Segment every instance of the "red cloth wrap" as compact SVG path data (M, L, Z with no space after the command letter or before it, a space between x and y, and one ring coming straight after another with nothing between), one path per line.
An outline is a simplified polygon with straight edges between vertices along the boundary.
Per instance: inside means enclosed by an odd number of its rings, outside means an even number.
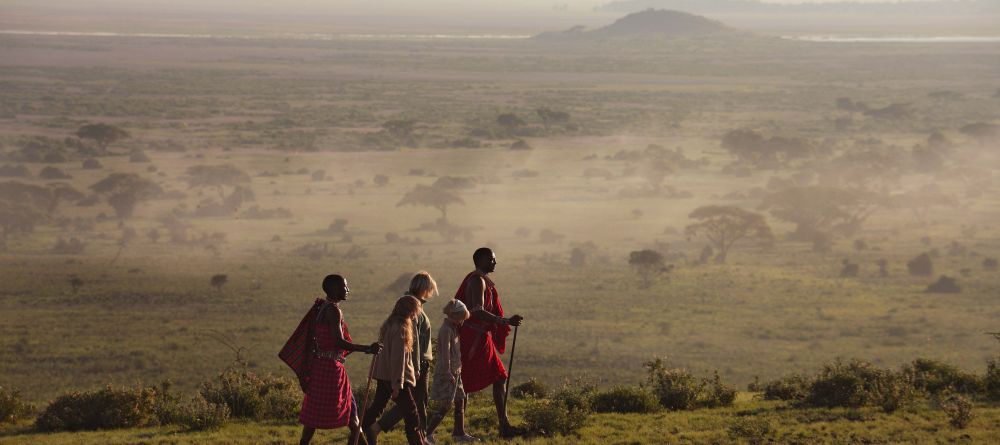
M320 429L330 429L346 426L350 420L353 398L351 385L344 364L337 360L338 357L324 358L317 357L312 351L336 351L339 358L345 358L351 352L338 349L329 324L318 323L318 317L326 300L318 299L299 325L279 355L296 373L299 378L305 382L306 389L299 420L305 426ZM348 342L352 341L345 321L341 319L341 333Z
M506 379L508 375L499 355L505 352L506 339L510 331L509 325L489 324L472 317L464 323L459 332L460 347L462 358L462 382L466 393L477 392L490 386L495 382ZM466 300L466 290L470 279L483 279L485 285L483 310L503 318L504 313L495 284L486 276L478 272L472 272L465 277L456 294L455 299L460 300L471 308L472 304Z

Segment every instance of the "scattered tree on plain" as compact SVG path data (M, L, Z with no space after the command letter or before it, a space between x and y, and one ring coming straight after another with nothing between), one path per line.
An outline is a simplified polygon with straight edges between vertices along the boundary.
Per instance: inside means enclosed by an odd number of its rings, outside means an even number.
M441 220L447 220L447 208L452 205L464 205L464 201L456 194L444 188L424 185L416 185L413 190L406 193L401 200L397 203L397 207L406 205L430 207L436 209L441 212Z
M228 276L224 274L217 274L212 276L210 280L210 284L216 291L221 292L222 287L228 282Z
M763 215L733 206L703 206L694 210L688 217L699 221L686 227L685 232L689 237L704 236L711 244L717 253L715 261L719 263L724 263L731 248L735 243L743 239L754 238L767 240L773 238L772 232Z
M231 164L223 164L221 165L200 165L189 167L186 171L188 176L187 180L189 187L194 188L204 187L217 189L221 199L225 197L225 187L229 186L234 187L251 184L251 178L247 173Z
M89 188L95 192L105 196L108 204L112 206L120 220L131 217L137 204L163 193L160 186L149 180L132 173L113 173L93 185Z
M553 110L547 107L543 107L536 109L536 113L542 121L543 125L546 130L549 130L551 125L556 124L564 124L570 121L570 114L564 111L557 110Z
M662 254L654 250L647 249L630 252L629 259L629 264L641 278L643 288L648 288L656 277L668 272L668 268L664 263L664 258Z
M107 146L123 139L129 138L130 134L126 131L116 126L100 123L98 124L90 124L82 126L76 131L76 136L81 139L89 139L94 141L99 147L102 152L106 152Z
M830 236L836 234L850 236L857 232L867 219L883 203L879 196L862 190L854 189L844 189L821 186L807 186L803 187L791 187L769 195L764 198L758 210L768 210L775 218L795 224L796 228L790 237L797 240L814 240L817 235Z

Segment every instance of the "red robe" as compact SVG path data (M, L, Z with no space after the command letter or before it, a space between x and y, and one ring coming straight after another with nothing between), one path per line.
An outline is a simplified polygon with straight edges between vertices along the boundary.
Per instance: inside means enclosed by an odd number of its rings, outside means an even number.
M317 299L280 352L279 357L291 367L305 387L305 395L300 416L300 423L313 428L326 429L346 426L354 410L352 389L342 361L351 351L341 350L335 344L329 325L318 323L319 313L326 303L324 299ZM336 351L339 358L319 358L314 355L315 350ZM346 322L341 319L341 332L346 341L352 342Z
M462 383L467 393L477 392L490 386L495 382L506 379L508 375L499 355L505 352L506 338L510 331L509 325L489 324L472 317L464 323L459 332L460 347L462 359ZM483 309L502 318L504 313L495 284L486 276L476 271L467 275L460 286L455 297L471 308L472 304L466 300L466 291L469 280L482 278L485 282L484 301Z

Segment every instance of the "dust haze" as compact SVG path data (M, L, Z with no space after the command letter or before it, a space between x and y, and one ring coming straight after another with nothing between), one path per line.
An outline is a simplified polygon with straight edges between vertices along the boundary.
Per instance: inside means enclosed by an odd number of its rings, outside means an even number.
M39 404L71 390L168 379L189 390L232 363L235 350L258 372L286 373L275 355L330 273L343 273L353 288L345 309L354 336L369 342L400 291L400 278L427 269L442 287L428 311L436 325L439 310L473 266L470 254L479 246L494 247L499 263L495 277L508 312L523 314L516 384L532 377L554 385L582 372L603 385L641 382L653 357L745 387L751 381L810 371L838 357L860 358L889 369L925 356L977 373L998 351L988 333L1000 329L997 258L1000 254L1000 5L997 1L803 4L709 1L397 2L4 1L0 20L0 376ZM352 375L364 376L363 359L348 363Z

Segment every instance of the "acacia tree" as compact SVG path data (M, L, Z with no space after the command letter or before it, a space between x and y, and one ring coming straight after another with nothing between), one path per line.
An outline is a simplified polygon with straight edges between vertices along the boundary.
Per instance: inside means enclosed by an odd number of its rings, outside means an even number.
M931 208L936 207L957 207L959 204L957 199L953 196L943 192L936 187L930 186L925 186L920 189L893 195L889 198L889 203L893 208L909 209L912 213L916 221L923 225L927 225L927 215Z
M721 141L721 147L735 156L738 160L757 166L765 166L774 167L790 160L807 156L813 153L813 146L806 140L795 138L777 136L767 137L752 129L737 129L726 132Z
M629 265L637 272L642 280L642 288L649 288L654 278L667 271L662 254L654 250L647 249L630 252L629 259Z
M790 237L799 240L813 240L818 236L830 236L836 234L849 236L854 234L874 211L884 203L881 196L859 189L845 189L821 186L806 186L804 187L790 187L769 195L764 198L758 210L768 210L775 218L795 224L796 228Z
M508 135L514 134L518 129L526 124L525 121L513 113L505 113L498 115L496 121L497 124L504 128Z
M251 178L247 173L231 164L224 164L220 165L199 165L190 167L185 171L188 176L187 181L190 188L205 187L212 187L217 189L220 197L224 199L226 186L236 187L242 185L246 185L251 183Z
M564 111L554 110L547 107L543 107L536 109L536 113L542 121L543 125L547 132L552 124L564 124L568 122L570 118L570 114Z
M763 215L745 210L734 206L703 206L694 210L688 217L700 221L686 227L685 232L689 237L704 236L716 250L715 262L724 263L731 247L737 242L746 238L771 239L773 235Z
M23 233L31 232L35 226L43 222L54 213L60 201L74 201L82 198L83 194L66 184L58 183L42 186L22 183L15 181L4 182L0 184L0 227L2 231L0 239L6 239L7 235L18 232Z
M28 233L34 230L34 227L44 221L47 215L33 206L18 203L0 199L0 246L2 246L2 242L6 240L9 235L16 233Z
M108 145L123 139L129 138L130 134L126 131L116 126L100 123L98 124L90 124L79 127L75 134L79 139L90 139L97 143L102 152L106 151Z
M407 205L431 207L441 211L441 221L447 221L447 209L450 205L457 204L464 205L464 201L456 194L442 187L436 187L424 185L416 185L414 189L406 193L401 200L397 203L397 207Z
M164 192L160 186L149 180L132 173L113 173L89 187L95 192L105 196L107 202L115 211L118 218L124 220L132 215L137 204Z

